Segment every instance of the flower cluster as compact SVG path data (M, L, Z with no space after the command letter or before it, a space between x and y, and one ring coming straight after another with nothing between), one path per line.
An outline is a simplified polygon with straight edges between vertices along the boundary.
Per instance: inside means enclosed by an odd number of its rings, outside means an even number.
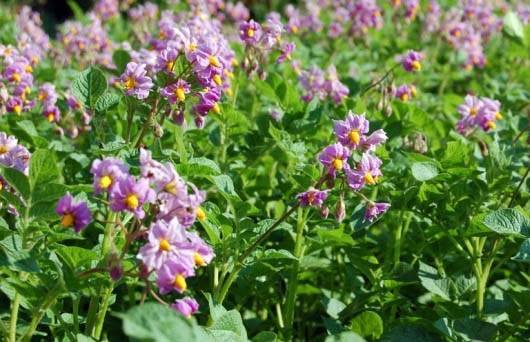
M140 166L140 174L138 178L131 174L126 164L119 159L109 157L102 160L94 160L91 171L94 177L93 187L95 194L107 194L111 211L117 212L130 212L140 221L148 217L153 220L147 234L147 242L139 251L138 258L148 274L152 272L156 274L157 284L162 295L174 290L181 293L187 289L186 278L194 276L196 268L208 264L214 257L213 251L197 234L189 229L195 221L205 219L205 212L200 206L205 199L205 193L199 190L192 184L186 183L176 171L172 162L162 163L153 159L149 151L141 149L139 158ZM187 315L188 311L183 311L186 304L191 314L198 309L188 301L178 301L174 307ZM149 210L145 211L148 204Z
M464 99L464 103L457 108L462 118L458 122L456 127L459 132L464 135L467 135L474 131L478 127L479 127L486 132L496 128L496 121L502 119L502 116L500 112L500 102L489 98L479 98L468 94Z
M220 113L219 102L223 93L231 94L230 80L235 62L234 53L230 48L228 42L221 33L219 26L204 15L197 16L188 19L175 17L171 12L163 12L158 25L158 34L149 40L151 50L143 49L130 51L132 60L127 66L120 78L120 83L126 94L144 100L156 91L171 105L170 116L175 123L182 124L184 120L184 114L187 107L194 116L196 125L200 128L204 126L206 116L210 113ZM159 90L155 89L153 79L164 73L164 81Z
M404 56L400 57L400 60L403 67L407 72L416 72L421 70L421 62L424 58L423 54L412 50L410 50Z
M404 102L408 101L417 95L417 90L415 86L413 85L409 85L403 84L396 88L394 92L394 96Z
M419 9L420 5L420 1L418 0L392 0L392 4L395 10L398 11L402 8L403 8L403 14L407 22L413 21L415 19Z
M339 80L335 66L331 65L326 69L326 74L319 68L314 65L308 70L302 70L299 76L299 80L302 87L305 91L305 93L302 97L304 101L308 102L315 98L322 100L326 99L328 97L332 99L336 104L340 104L344 98L348 96L350 90Z
M31 155L29 151L23 146L19 144L15 136L8 136L5 132L0 132L0 165L10 168L13 168L27 175L29 170L29 163ZM21 195L15 193L14 189L10 188L3 178L0 175L0 191L4 190L12 192L17 196ZM9 212L15 215L18 215L16 208L9 203L7 206Z
M325 170L325 175L323 179L328 179L327 184L332 184L338 179L349 186L352 191L366 201L364 219L371 222L386 211L390 205L386 203L374 203L358 192L366 186L376 185L382 175L380 168L382 161L374 155L373 150L387 140L386 133L380 129L369 134L369 122L364 115L356 115L350 111L344 120L335 121L334 130L338 143L327 146L320 154L318 158ZM321 209L324 217L330 210L324 204L329 194L332 189L323 190L311 188L309 190L298 195L298 200L301 206L313 206ZM335 214L339 222L345 217L344 193L341 188ZM354 159L353 154L359 154L360 158ZM353 162L360 159L358 163Z

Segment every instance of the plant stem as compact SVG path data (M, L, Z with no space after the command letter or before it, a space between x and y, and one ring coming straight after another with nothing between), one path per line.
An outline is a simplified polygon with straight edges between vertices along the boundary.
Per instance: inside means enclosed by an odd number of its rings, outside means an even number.
M9 339L10 342L15 342L16 340L16 332L17 326L18 314L20 303L20 298L21 300L20 294L16 291L15 296L12 305L10 318Z
M23 341L30 341L38 325L41 321L49 307L53 304L59 295L63 284L62 282L58 282L47 294L42 303L38 309L34 314L31 321L29 326L26 332L22 338Z
M398 265L400 261L400 256L402 236L403 232L407 230L410 224L412 219L412 215L408 214L403 215L406 216L404 223L399 225L396 231L395 230L394 242L394 246L393 251L394 249L393 262L393 268L395 269Z
M304 238L303 233L305 226L306 211L300 207L298 210L297 228L296 232L294 252L293 254L297 259L293 264L287 286L285 306L285 318L286 340L290 340L292 336L294 320L294 314L296 302L296 297L299 279L298 277L300 262L303 257L304 249L304 244L303 246Z

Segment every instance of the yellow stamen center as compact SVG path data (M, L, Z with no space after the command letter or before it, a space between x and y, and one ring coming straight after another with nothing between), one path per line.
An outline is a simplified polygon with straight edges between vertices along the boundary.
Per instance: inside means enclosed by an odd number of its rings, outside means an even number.
M204 210L200 207L199 206L196 210L196 216L199 221L204 221L206 218L206 214Z
M367 171L364 176L364 179L367 184L372 185L376 183L376 181L372 175L370 171Z
M299 28L296 26L292 26L291 29L292 33L296 33L295 34L299 31Z
M73 215L74 214L68 213L64 215L61 220L61 225L66 228L71 226L73 225L75 221L75 216Z
M504 119L503 118L503 117L501 113L500 112L496 112L495 114L495 118L498 120Z
M182 291L184 291L187 289L187 285L186 280L184 276L180 274L178 274L175 278L173 284L174 287Z
M414 71L418 71L421 70L421 63L418 61L413 61L411 64L412 68Z
M191 52L192 52L196 51L197 47L197 44L193 43L192 43L188 46L188 50Z
M354 129L350 131L348 135L350 142L354 144L359 144L360 140L360 134L359 130L355 129Z
M159 243L159 249L166 252L170 251L171 247L171 246L168 240L166 239L161 239Z
M175 91L175 96L180 100L178 101L184 102L186 97L185 95L185 91L183 87L178 87Z
M333 160L332 165L335 170L341 170L343 167L343 160L338 158L337 158Z
M32 73L33 71L33 69L31 65L27 65L25 68L25 71L29 73Z
M123 84L126 89L129 90L134 88L136 84L136 82L134 78L127 78L125 82Z
M406 93L405 93L401 95L401 100L405 102L407 102L409 99L409 95Z
M212 108L213 112L217 114L220 114L221 110L219 105L217 104L219 103L215 103L213 107Z
M478 112L476 107L471 107L470 110L470 116L472 116L472 117L476 116Z
M202 267L207 265L206 264L206 263L202 256L198 253L194 253L194 259L195 265Z
M221 85L222 83L222 81L221 77L217 74L213 76L213 80L217 85Z
M486 124L489 129L495 129L496 127L496 125L494 121L488 121Z
M171 72L172 71L174 66L174 62L172 61L171 61L167 63L166 66L167 71Z
M22 111L22 106L18 105L15 105L13 108L14 112L18 114L20 114Z
M99 183L100 188L105 189L109 188L113 181L111 177L107 175L100 178Z
M134 210L139 206L139 201L138 197L134 194L131 194L127 196L125 200L125 203L129 209Z
M210 64L211 65L218 68L222 66L221 65L218 58L216 56L210 55L208 58L208 60Z
M12 76L12 80L17 83L21 81L21 75L18 73L14 73Z
M55 118L55 117L54 113L50 112L49 114L48 112L47 118L48 122L53 122Z
M7 146L5 145L0 145L0 155L3 154L7 153L9 150Z
M254 37L255 31L252 29L248 29L247 32L247 36L251 38Z

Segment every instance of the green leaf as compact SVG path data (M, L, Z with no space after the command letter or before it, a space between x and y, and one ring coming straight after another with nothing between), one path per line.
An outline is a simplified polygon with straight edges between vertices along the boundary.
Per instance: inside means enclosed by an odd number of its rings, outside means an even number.
M513 260L521 262L530 263L530 239L526 239L521 245L517 253L512 259Z
M450 300L450 293L452 284L450 279L446 278L440 278L436 269L420 261L418 276L423 287L430 292L439 296L447 300Z
M272 332L268 331L262 331L252 338L252 342L276 342L278 339L276 334Z
M383 333L383 322L380 316L376 312L370 311L365 311L360 314L354 317L351 322L351 330L357 333L363 337L375 338L376 339L380 337Z
M517 209L510 208L508 209L502 209L489 213L484 219L484 225L490 230L502 235L506 235L525 236L530 237L530 220Z
M96 102L101 95L106 91L107 87L107 82L104 75L102 71L96 68L92 67L87 69L80 73L79 77L74 80L72 84L72 92L74 96L86 106L90 108L94 108Z
M222 174L224 175L220 175L211 177L213 183L217 186L218 190L225 194L227 194L233 196L238 197L237 193L235 192L234 185L231 178L227 175Z
M389 333L385 333L381 341L386 342L404 342L402 341L411 342L442 342L441 338L429 332L420 326L408 325L401 325L392 329Z
M241 341L247 341L247 335L245 327L244 327L240 313L236 310L230 310L225 313L215 320L209 329L213 334L216 330L233 332Z
M339 318L339 314L346 306L346 304L345 304L339 300L334 298L329 298L325 297L323 301L324 307L325 305L326 313L331 317L337 319Z
M98 99L96 103L95 108L97 112L103 112L116 105L120 102L121 98L122 97L118 95L113 93L107 92L100 97Z
M125 69L127 64L129 63L131 59L130 54L126 51L122 49L119 49L114 52L112 57L113 61L116 66L117 70L120 74L124 72Z
M16 271L31 272L36 273L41 271L35 260L35 256L31 255L29 250L23 248L20 236L13 234L0 241L0 266L7 266L11 269Z
M193 158L189 159L187 163L178 165L176 168L179 174L194 177L209 176L220 175L221 171L217 163L212 160L202 157L197 158Z
M29 183L33 192L37 186L42 186L47 183L57 180L59 176L59 171L54 153L48 150L40 149L35 151L32 155L30 160L29 171Z
M520 42L525 42L525 36L524 27L522 23L517 14L511 11L504 16L503 23L503 31L509 36L516 39Z
M363 342L366 340L363 338L356 333L349 331L351 332L342 332L338 334L329 336L326 337L325 342Z
M91 250L90 250L75 246L61 246L56 249L56 252L61 258L72 270L76 270L77 268L85 265L89 263L94 260L98 259L97 253Z
M422 182L427 181L436 177L439 173L437 165L433 163L429 162L414 162L411 167L413 177L417 180Z
M13 168L11 168L0 166L0 173L6 182L12 187L25 199L29 198L30 191L30 187L28 179L26 175L19 171Z
M134 307L126 312L118 315L123 321L123 329L125 334L137 341L167 342L182 341L192 341L203 342L205 335L193 320L185 318L184 316L171 309L167 306L156 303L146 303L142 305Z

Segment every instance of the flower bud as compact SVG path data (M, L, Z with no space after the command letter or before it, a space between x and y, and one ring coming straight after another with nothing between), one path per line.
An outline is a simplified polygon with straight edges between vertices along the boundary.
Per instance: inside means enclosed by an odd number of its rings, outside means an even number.
M329 208L327 206L323 206L320 212L320 214L321 218L326 219L329 215Z
M345 216L345 208L344 195L342 192L339 197L339 199L336 206L335 214L336 220L340 223L344 220Z
M160 138L162 137L164 132L162 127L157 122L154 127L154 133L155 137Z

